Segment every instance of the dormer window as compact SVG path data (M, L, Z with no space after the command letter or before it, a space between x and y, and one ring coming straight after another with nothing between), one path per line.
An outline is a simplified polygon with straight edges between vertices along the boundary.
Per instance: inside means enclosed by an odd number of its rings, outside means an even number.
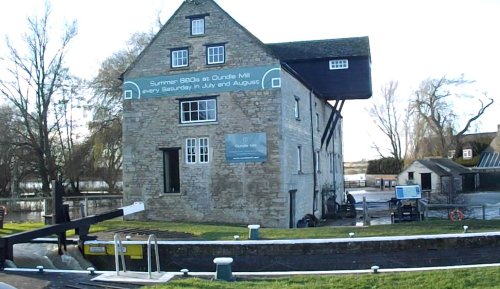
M205 35L205 17L211 15L207 13L206 14L192 15L191 15L184 17L190 21L190 35L193 36L200 36Z
M331 70L348 69L348 60L346 59L336 59L334 60L330 60L329 63L329 69Z
M463 152L463 159L472 159L473 155L472 149L464 149Z
M191 35L196 36L205 34L205 19L203 18L193 18L195 19L191 19Z

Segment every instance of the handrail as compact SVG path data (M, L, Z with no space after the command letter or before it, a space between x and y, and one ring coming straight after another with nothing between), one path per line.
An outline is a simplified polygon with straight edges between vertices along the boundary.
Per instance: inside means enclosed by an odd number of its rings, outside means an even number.
M152 278L151 261L151 243L152 239L153 239L155 243L154 244L156 264L157 272L160 273L160 266L158 249L158 245L156 236L154 234L150 234L148 238L147 252L148 258L148 276L150 280Z
M126 272L126 269L123 246L121 238L119 234L115 234L114 237L115 260L115 265L117 277L119 274L119 258L118 256L120 255L122 263L123 272Z

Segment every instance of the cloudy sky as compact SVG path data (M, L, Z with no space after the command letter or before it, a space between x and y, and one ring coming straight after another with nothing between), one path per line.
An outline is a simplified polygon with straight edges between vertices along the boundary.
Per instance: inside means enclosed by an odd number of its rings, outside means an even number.
M218 4L251 32L265 43L363 36L369 36L371 49L374 99L380 98L380 88L390 80L399 81L399 94L406 99L426 77L454 77L464 74L467 79L476 81L473 88L476 95L486 92L497 101L487 112L474 129L483 132L495 132L500 121L500 82L498 70L500 66L500 41L499 37L500 17L500 0L422 0L418 1L382 0L215 0ZM79 33L73 43L67 60L74 74L88 78L93 77L104 59L120 49L133 32L149 30L157 25L158 14L162 22L166 21L184 0L52 0L54 32L59 31L61 23L74 19L78 21ZM378 157L371 147L374 140L381 144L383 140L365 110L372 105L372 100L347 101L343 111L345 162ZM1 0L0 5L0 37L18 38L26 29L26 17L39 13L44 5L42 0ZM465 116L478 109L476 100L470 99L461 103L456 103L456 111Z

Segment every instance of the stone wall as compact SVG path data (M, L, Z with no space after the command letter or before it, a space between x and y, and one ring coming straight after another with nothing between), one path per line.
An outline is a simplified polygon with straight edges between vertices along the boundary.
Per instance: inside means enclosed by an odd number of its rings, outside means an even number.
M217 100L217 121L193 124L179 124L179 100L205 96L198 94L181 94L177 97L161 97L124 101L123 156L124 204L136 201L145 201L146 211L129 218L174 221L195 221L244 224L255 223L270 227L287 227L307 214L314 213L320 218L322 211L322 201L343 187L342 160L341 121L337 127L334 139L328 148L320 150L320 140L332 108L326 102L313 95L303 84L282 69L281 76L281 88L223 92L214 96ZM139 78L233 68L268 66L279 67L280 63L259 40L238 24L212 1L185 1L126 73L125 79ZM225 158L225 136L236 133L265 133L267 140L267 160L263 162L228 163ZM164 193L164 166L163 153L165 149L179 149L180 192ZM186 164L186 138L209 138L209 164ZM224 65L206 65L206 44L225 43L226 59ZM189 66L184 68L171 68L170 50L187 46L189 53ZM205 15L205 36L191 36L189 17L193 15ZM290 221L290 190L297 190L294 212ZM301 119L295 119L294 108L296 97L300 98ZM297 167L297 146L302 147L302 169L299 174ZM314 160L317 151L319 151L319 170L315 171ZM320 126L315 125L317 112ZM328 193L324 196L320 195L323 188ZM317 179L315 195L314 175Z
M124 101L124 199L126 204L136 201L145 201L146 211L131 218L173 221L194 221L236 223L257 223L267 226L284 226L284 209L285 198L281 192L280 179L279 117L281 109L281 95L279 89L241 92L225 92L217 95L217 122L203 124L179 125L179 100L175 97L162 97L151 99ZM126 78L143 77L217 69L278 64L279 62L265 50L259 41L238 25L211 1L201 1L199 5L186 1L162 29L128 72ZM261 163L226 163L225 158L225 136L230 133L265 132L267 137L268 161ZM161 148L180 148L180 193L165 193L163 189L163 155ZM185 164L185 138L209 137L210 162L206 164ZM226 64L215 67L206 65L204 44L224 42L226 49ZM189 68L175 69L170 68L170 48L189 47ZM190 36L190 23L186 16L210 13L206 18L206 35L199 37ZM202 95L185 95L181 97L196 97Z

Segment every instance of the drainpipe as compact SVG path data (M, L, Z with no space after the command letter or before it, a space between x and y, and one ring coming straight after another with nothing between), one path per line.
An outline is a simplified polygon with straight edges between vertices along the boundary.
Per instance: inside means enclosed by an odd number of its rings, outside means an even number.
M314 201L318 202L317 201L315 197L316 196L317 182L317 177L316 164L317 164L315 148L314 141L314 127L313 114L312 103L313 105L312 98L313 92L312 88L309 92L310 108L310 119L311 139L312 156L313 164L313 198L312 215L314 215L314 208L315 206Z

